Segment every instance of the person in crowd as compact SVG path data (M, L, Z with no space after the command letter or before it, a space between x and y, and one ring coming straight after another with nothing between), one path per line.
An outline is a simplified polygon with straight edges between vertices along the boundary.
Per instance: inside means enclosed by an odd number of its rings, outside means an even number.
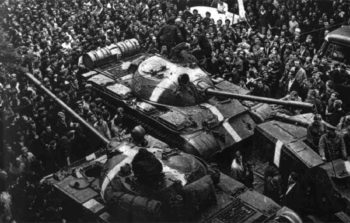
M330 91L330 94L327 99L328 99L326 103L325 101L326 106L325 113L325 115L327 119L327 121L332 114L334 110L334 105L336 100L338 100L338 96L339 97L337 92L332 91L331 93Z
M289 71L288 70L288 75L286 79L284 84L283 84L285 89L284 92L289 93L293 91L296 91L300 96L301 87L300 83L296 80L296 71L297 73L296 67L291 67ZM283 83L283 78L281 83Z
M282 195L282 179L278 169L275 164L271 161L270 161L268 166L266 168L264 174L264 194L272 199L276 202L279 203L281 199Z
M171 48L175 46L177 44L182 42L182 34L180 30L175 24L175 18L169 18L167 22L160 30L158 35L160 45L163 46L163 45L167 47L168 51L169 52Z
M240 151L238 149L235 153L235 155L231 165L231 176L235 179L241 182L244 182L245 178L246 166L243 160L243 157Z
M326 161L332 161L330 160L341 159L339 158L346 160L347 158L347 154L343 137L338 134L335 130L337 130L333 127L328 127L327 132L321 136L319 143L318 150L319 148L319 153L322 159Z
M295 172L291 172L288 178L287 186L282 198L282 204L292 209L293 210L297 211L301 208L300 207L298 202L300 202L300 198L298 196L298 191L300 186L299 183L299 177L297 173Z
M109 140L110 138L111 140L111 135L109 127L106 121L103 119L102 114L97 114L97 120L95 124L94 123L94 128L95 128L105 137Z
M293 34L295 33L297 27L298 29L299 25L299 24L297 20L296 19L295 15L292 15L290 20L289 23L289 32Z
M126 129L123 128L123 123L121 119L117 113L112 119L111 122L111 132L112 138L115 137L116 137L121 140L122 139L123 139L126 133Z
M308 90L308 91L306 99L305 97L305 102L307 102L313 104L317 113L323 114L323 105L321 100L319 96L319 92L315 89L312 89Z
M262 79L257 79L259 80L256 80L254 85L251 89L252 95L263 97L270 97L270 88L265 84L264 84Z
M308 144L309 142L312 147L312 148L316 150L318 147L319 142L321 137L326 131L326 127L323 123L322 121L322 117L320 114L316 114L312 123L308 126L307 131L307 138Z
M31 164L35 161L35 157L29 150L28 152L28 148L24 146L24 147L21 148L21 155L20 155L16 158L20 161L18 162L24 163L26 169L29 169Z
M148 145L148 142L146 138L145 139L146 132L144 128L140 125L138 125L133 128L131 132L131 136L130 140L137 146L141 146L143 147Z
M248 161L246 164L245 170L243 183L249 188L252 189L254 188L254 165L253 163Z
M329 108L332 108L328 110L328 120L329 124L334 125L332 126L337 126L339 123L341 119L345 114L345 111L343 109L343 104L341 100L335 100L332 107Z
M217 11L220 13L226 14L224 13L228 12L228 4L221 0L218 0L217 7Z

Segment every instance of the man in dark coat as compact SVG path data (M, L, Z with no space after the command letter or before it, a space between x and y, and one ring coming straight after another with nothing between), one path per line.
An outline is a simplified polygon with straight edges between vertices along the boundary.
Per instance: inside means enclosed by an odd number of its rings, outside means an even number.
M182 34L180 30L175 24L175 20L174 18L170 18L164 26L160 29L158 37L159 39L160 46L165 45L168 47L168 51L170 51L170 49L178 43L183 41L182 38Z
M255 84L253 89L252 91L252 95L263 97L270 97L270 89L266 84L265 85L261 79L257 79L259 80L256 80L256 84Z
M292 67L289 72L288 77L286 84L286 89L287 93L294 91L298 92L299 96L301 92L301 86L297 80L296 78L296 74L297 72L296 67Z
M330 127L327 129L327 133L321 136L319 143L319 153L322 159L325 160L329 161L341 158L345 159L347 158L347 154L345 146L344 139L339 135L335 132L335 128L334 127Z
M265 170L264 175L264 190L263 194L269 197L275 201L275 202L279 202L282 195L281 175L280 174L278 169L272 161L270 161L268 166Z
M285 192L282 198L282 204L290 208L295 211L298 211L298 207L299 209L300 207L298 202L300 198L298 198L298 190L299 186L298 177L297 173L293 172L289 175L288 182L288 184Z

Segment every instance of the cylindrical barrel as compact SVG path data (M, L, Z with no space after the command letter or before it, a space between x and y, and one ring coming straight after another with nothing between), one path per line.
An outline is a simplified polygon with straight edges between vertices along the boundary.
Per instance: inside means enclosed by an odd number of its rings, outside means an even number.
M107 47L103 48L101 48L101 51L104 56L107 57L111 56L111 53L109 48Z
M83 62L84 66L91 69L92 68L96 66L100 65L104 63L111 58L112 54L111 56L108 49L102 48L102 49L91 51L83 55Z
M83 63L85 67L90 68L94 67L95 63L95 62L97 59L95 53L95 51L91 51L83 55L82 60L83 58Z
M134 38L129 40L135 45L137 50L141 49L140 48L140 45L137 39Z
M117 61L118 61L122 58L122 54L120 49L117 45L113 44L108 47L111 54L111 55L115 55Z
M127 56L127 51L128 51L127 47L124 42L118 42L117 45L120 49L123 57Z
M79 123L86 127L88 129L96 136L100 139L106 144L110 143L108 142L110 141L106 138L92 126L88 123L82 118L73 110L68 106L61 100L56 96L42 84L39 80L35 78L32 74L26 73L26 77L39 88L45 92L48 96L56 102L65 110L76 119L80 122Z
M91 51L83 55L83 62L84 66L90 69L94 68L94 67L102 65L111 61L112 60L118 61L123 57L129 56L134 54L138 52L140 49L140 45L137 39L131 39L120 42L116 44L112 44L106 47L96 50Z
M104 52L103 47L102 49L96 50L97 60L96 62L99 63L103 62L101 61L107 58L109 56Z
M129 52L128 54L130 55L133 54L137 53L139 49L139 45L137 40L135 39L128 39L130 40L126 40L125 42L128 48Z
M270 98L266 97L262 97L249 95L244 95L236 94L229 92L219 90L215 90L215 89L210 88L205 91L209 95L225 97L229 98L233 98L243 100L253 101L271 104L275 104L300 108L307 109L313 109L314 105L310 103L293 101L288 101Z
M135 50L134 49L134 45L129 40L125 40L125 45L127 46L128 52L127 51L128 55L131 55Z

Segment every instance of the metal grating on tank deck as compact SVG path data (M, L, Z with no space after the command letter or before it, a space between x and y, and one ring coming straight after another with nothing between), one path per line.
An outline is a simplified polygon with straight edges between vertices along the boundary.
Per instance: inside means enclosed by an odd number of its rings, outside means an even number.
M256 211L243 203L240 199L236 199L228 205L221 211L216 215L208 220L207 222L226 223L238 223L245 222L246 219L256 214Z

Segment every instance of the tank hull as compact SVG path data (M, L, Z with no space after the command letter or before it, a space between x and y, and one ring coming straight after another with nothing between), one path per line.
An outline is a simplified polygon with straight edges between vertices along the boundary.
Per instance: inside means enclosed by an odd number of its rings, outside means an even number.
M147 205L148 209L155 210L156 206L147 198L129 199L125 191L120 197L120 203L126 203L122 206L127 213L120 212L116 215L115 209L111 210L101 196L101 182L102 178L99 177L109 159L103 152L97 152L65 169L47 177L45 181L53 186L59 193L65 202L62 209L74 212L76 218L66 220L83 220L103 222L107 223L114 222L141 222L155 222L142 215L142 211L136 211L139 206L143 211ZM270 199L255 191L250 190L241 183L223 174L220 174L219 182L216 186L215 202L208 204L201 212L197 212L190 222L213 222L225 220L231 222L267 222L276 216L281 207L276 203ZM208 171L205 163L199 160L195 162L191 160L189 168L201 169L200 174L204 174ZM198 179L204 179L198 174L197 177L191 177L192 181L192 186L187 185L188 188L196 188L204 184L199 181L200 185L195 185ZM119 155L125 157L125 153L115 156L117 161L114 166L124 162L124 158L118 159ZM191 170L173 162L172 162L175 169L179 167L179 171L186 169L191 172ZM184 154L188 160L197 159L190 155ZM129 153L133 149L128 148L126 152ZM158 221L164 221L164 219L158 218ZM129 210L132 205L135 208ZM177 159L182 162L183 159ZM182 156L180 151L179 155ZM148 199L146 203L145 199ZM234 215L229 213L235 213Z

